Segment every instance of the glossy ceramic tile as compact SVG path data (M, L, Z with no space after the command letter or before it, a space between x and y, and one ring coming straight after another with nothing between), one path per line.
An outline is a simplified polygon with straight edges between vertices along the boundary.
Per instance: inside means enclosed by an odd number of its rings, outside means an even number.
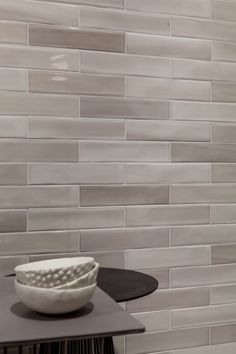
M226 343L235 342L236 327L236 325L234 324L226 324L228 325L223 325L213 326L211 329L211 333L212 343L215 344ZM234 344L232 343L231 345L235 352L235 343ZM219 346L219 348L223 349L226 347L222 346Z
M213 3L213 18L226 21L235 21L236 19L236 4L232 1L225 2L220 0L214 0Z
M219 286L215 286L211 288L211 303L214 304L218 304L233 303L235 302L236 290L236 285L223 285Z
M27 230L27 215L26 210L0 210L0 232L22 232Z
M124 267L124 251L105 251L100 252L83 252L79 253L80 256L84 256L93 257L99 264L102 267L116 268L123 269Z
M27 121L26 117L13 117L9 116L1 117L0 115L0 137L3 138L25 138L27 134Z
M1 163L0 166L0 185L26 185L27 183L27 165L25 164L21 164Z
M158 280L158 289L169 289L170 285L170 271L168 268L166 268L161 269L150 269L138 270L153 277Z
M144 325L146 329L146 332L160 331L164 331L169 329L169 315L168 311L151 311L153 312L149 312L133 314L131 315Z
M232 244L228 245L218 245L212 246L211 256L212 260L212 264L219 264L236 263L236 259L235 254L236 246L235 244Z
M22 264L27 263L27 257L25 256L18 256L14 257L1 257L0 260L0 267L1 271L0 272L1 276L2 276L13 273L16 266Z
M57 2L69 3L69 4L73 3L74 4L80 4L96 6L118 8L123 8L124 6L124 0L57 0ZM46 1L50 1L52 0L48 0Z
M212 50L213 49L212 53L213 57L214 60L223 61L235 62L236 60L236 46L234 43L220 42L215 42L214 41Z
M234 164L227 164L221 163L223 164L213 164L212 167L212 178L213 182L235 182L236 180L235 174L236 170L236 165Z
M213 101L218 102L231 102L235 103L235 99L236 88L236 84L231 82L213 82L212 87L212 97Z
M0 22L0 43L26 44L27 42L27 25L22 23L6 22L5 20L4 22Z
M0 68L0 90L3 91L26 91L27 89L27 72L23 70L8 69Z
M235 223L236 208L236 204L227 204L219 205L221 204L216 204L211 206L211 219L212 223L217 223L215 224L223 223L227 224L228 223Z
M234 354L236 349L236 347L235 343L227 343L229 344L218 345L214 345L206 346L198 348L193 348L182 350L177 350L176 352L172 352L169 354L222 354L220 353Z

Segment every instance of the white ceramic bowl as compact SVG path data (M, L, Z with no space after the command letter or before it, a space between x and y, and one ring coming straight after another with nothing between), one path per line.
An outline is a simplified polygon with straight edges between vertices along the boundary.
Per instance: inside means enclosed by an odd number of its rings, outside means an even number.
M90 257L73 257L69 258L62 258L33 262L21 265L15 267L16 277L19 282L26 285L38 287L43 288L51 288L65 284L73 281L87 273L94 267L95 263L94 258Z
M84 287L90 285L94 284L96 281L99 269L99 264L97 263L95 263L95 265L93 269L89 272L81 277L80 277L73 281L53 288L54 289L76 289Z
M46 314L62 314L71 312L79 309L84 306L89 302L93 295L95 291L96 287L96 283L89 286L77 289L63 290L59 290L41 288L29 286L22 284L15 280L15 286L16 292L19 297L24 304L28 307L38 312Z

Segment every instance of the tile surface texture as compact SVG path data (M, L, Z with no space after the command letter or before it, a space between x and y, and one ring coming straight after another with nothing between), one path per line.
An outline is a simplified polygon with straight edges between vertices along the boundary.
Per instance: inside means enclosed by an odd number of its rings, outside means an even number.
M159 281L159 288L151 295L123 304L148 329L145 334L119 338L114 342L118 354L236 354L236 344L236 118L236 0L0 0L0 276L11 272L17 264L45 259L86 255L95 257L101 266L133 269L151 275Z

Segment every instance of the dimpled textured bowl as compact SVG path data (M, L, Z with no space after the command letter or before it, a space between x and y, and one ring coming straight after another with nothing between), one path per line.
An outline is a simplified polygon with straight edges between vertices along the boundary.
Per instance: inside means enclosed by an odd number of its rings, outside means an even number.
M46 314L63 314L75 311L86 305L90 300L94 293L96 288L96 283L88 286L77 289L73 289L65 290L66 289L59 290L40 288L26 285L19 283L16 278L15 284L16 293L24 304L28 307L38 312Z
M51 288L63 285L69 282L76 281L77 279L91 271L95 264L94 258L90 257L73 257L71 258L66 258L47 260L29 263L15 267L16 277L19 282L26 285L31 286L42 288Z

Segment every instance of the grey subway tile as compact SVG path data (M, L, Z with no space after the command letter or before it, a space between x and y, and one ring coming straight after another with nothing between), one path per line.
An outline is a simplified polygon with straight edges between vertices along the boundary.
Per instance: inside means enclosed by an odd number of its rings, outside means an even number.
M153 312L135 313L131 316L135 318L145 326L146 332L160 331L164 331L169 329L169 312L167 311L151 311Z
M215 102L230 102L235 103L236 85L234 82L213 82L212 85L212 100Z
M14 268L18 265L22 264L27 263L27 257L22 255L23 256L1 257L0 258L0 275L3 276L10 274L11 274L14 272Z
M80 4L96 6L105 7L123 8L124 6L124 0L57 0L57 2ZM48 0L46 1L50 1L52 0Z
M146 274L150 275L153 277L158 280L158 289L169 289L170 285L170 269L166 268L167 269L164 268L160 269L146 269L138 270Z
M236 166L235 164L221 163L219 164L213 164L212 167L212 178L213 182L222 182L226 183L231 182L236 182L236 176L235 174L236 170Z
M235 223L236 211L236 204L215 204L211 205L211 222L217 224L219 224Z
M225 245L221 244L223 245L215 245L211 247L211 260L212 264L219 264L236 263L236 255L235 257L236 246L235 244L231 244Z
M4 22L0 22L0 43L25 44L27 43L27 25L22 23L6 22L5 20Z
M21 232L26 231L27 225L27 219L26 210L0 210L0 232Z
M25 70L21 70L10 68L12 69L4 68L0 68L0 90L3 91L26 91L27 89L27 73Z
M0 185L26 185L27 183L27 165L25 164L17 164L9 163L3 164L5 163L1 163L0 166Z
M211 289L211 303L214 304L220 304L233 303L235 302L236 290L236 286L235 284L233 285L225 285L213 286Z
M26 136L27 121L26 117L20 117L4 116L0 116L0 137L3 138L25 138Z
M236 4L232 1L227 1L227 2L219 0L214 0L213 3L213 18L216 19L226 21L236 21Z
M235 143L236 141L235 135L236 133L236 125L226 124L213 124L212 137L212 141L215 143Z
M101 252L82 252L78 254L81 256L87 256L92 257L98 262L101 267L116 268L124 269L124 251L103 251Z
M226 343L235 342L236 328L236 324L226 324L224 325L220 325L212 326L211 331L211 338L212 344L217 344ZM235 351L235 343L232 343L228 345L231 345L233 350L232 353L236 352ZM219 346L218 344L218 347L224 350L225 347L223 346Z
M236 46L234 43L220 42L213 42L212 52L213 60L218 61L224 61L235 62L236 60Z
M234 354L235 352L236 347L235 343L226 343L228 344L216 345L210 345L202 347L196 348L190 348L180 352L178 349L175 353L176 354L214 354L222 354L220 353ZM173 352L169 353L172 354L173 354Z

